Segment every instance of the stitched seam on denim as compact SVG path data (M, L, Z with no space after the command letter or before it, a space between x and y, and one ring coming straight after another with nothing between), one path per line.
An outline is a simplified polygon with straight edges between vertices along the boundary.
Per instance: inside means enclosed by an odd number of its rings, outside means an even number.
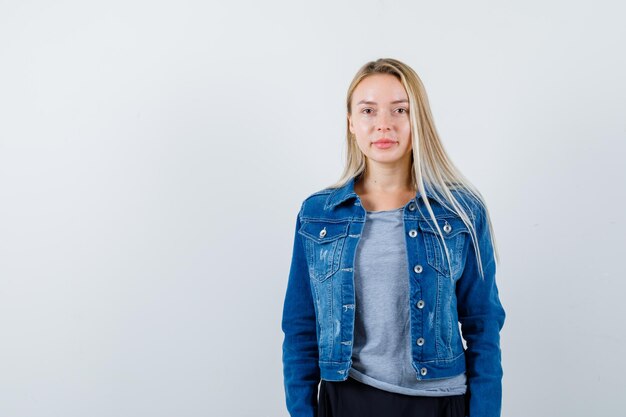
M447 350L449 355L452 355L452 312L450 312L449 317L448 324L447 322L448 327L448 331L447 338L448 349ZM448 305L450 305L451 307L452 301L452 293L453 289L451 289L448 299Z
M424 240L426 256L426 260L428 264L432 264L431 260L434 256L434 252L433 243L430 236L422 231L423 240Z
M318 354L321 358L323 351L322 353L321 347L320 340L322 340L322 323L323 319L320 315L319 294L318 288L314 283L310 282L310 286L312 287L313 291L316 321L317 333Z
M308 266L309 274L310 279L315 279L314 263L313 258L313 251L311 247L310 249L311 242L307 238L304 243Z
M427 259L428 264L443 275L449 277L455 275L453 272L458 274L460 268L463 261L463 250L465 247L465 242L468 240L466 235L464 238L460 233L446 240L446 245L450 244L448 250L452 249L451 256L451 261L453 266L456 265L456 270L452 271L447 271L451 268L447 268L447 260L445 256L443 244L438 236L427 232L423 234L426 245Z
M324 230L320 227L326 224L340 224L341 223L326 222L317 222L305 221L302 225L298 231L299 234L312 240L318 243L326 243L347 236L349 227L349 223L345 222L340 222L342 223L346 223L345 226L338 230L336 234L329 236L325 236L322 238L319 237L319 233L311 233L306 230L306 226L310 225L317 228L317 230Z
M335 249L335 251L333 263L333 270L332 274L336 273L339 269L340 268L343 255L344 247L345 247L346 239L344 236L343 238L339 238L337 241L337 246Z
M461 352L460 354L452 358L445 358L437 359L437 358L430 360L422 361L419 363L424 363L424 364L428 363L441 362L451 362L459 360L464 354L464 352Z
M313 193L306 197L304 201L307 201L311 199L316 196L319 196L328 195L334 192L334 189L324 189Z
M321 361L320 359L319 364L324 364L335 365L346 366L344 365L350 362L348 361Z
M439 274L437 274L437 284L435 314L435 351L437 357L441 356L442 347L440 345L441 331L440 327L441 315L440 313L441 309L441 299L440 301L442 291L441 286L441 278Z
M333 241L323 242L321 243L314 239L311 239L307 234L301 233L301 234L305 239L305 250L307 253L310 275L314 278L321 282L329 278L339 269L340 261L340 257L337 257L338 245L340 240L342 240L342 248L346 238L339 237ZM319 249L318 245L329 245L328 252L324 261L319 262L324 264L320 266L322 270L318 276L315 269L315 255Z
M456 252L458 256L457 269L456 273L457 277L460 276L460 273L464 267L466 255L465 250L466 244L468 240L471 240L471 236L467 236L463 237L459 236L457 241L457 245Z
M332 324L331 328L330 341L329 356L330 354L331 358L334 353L334 348L335 336L336 332L335 330L336 322L334 319L334 307L333 286L334 282L334 280L327 281L327 289L329 304L328 302L329 307L328 311L329 311L330 320Z
M313 217L307 216L303 214L302 219L303 221L322 222L337 224L338 223L346 223L350 222L353 218L352 217L335 219L334 218L322 217Z

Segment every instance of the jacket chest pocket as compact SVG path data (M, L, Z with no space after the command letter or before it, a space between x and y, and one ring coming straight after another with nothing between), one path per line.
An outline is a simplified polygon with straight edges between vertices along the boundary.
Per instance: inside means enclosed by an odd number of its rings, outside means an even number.
M311 277L319 281L324 281L334 274L339 269L343 247L348 232L349 222L332 223L326 222L308 221L304 221L301 226L298 233L304 237L304 243L309 269L309 273Z
M467 227L460 218L448 218L446 219L438 219L438 224L443 234L450 258L450 264L449 266L444 247L442 243L441 238L432 221L419 221L419 227L423 232L427 263L432 267L445 276L450 276L450 265L453 279L458 279L464 267L465 261L465 248L466 242L471 241L470 233Z

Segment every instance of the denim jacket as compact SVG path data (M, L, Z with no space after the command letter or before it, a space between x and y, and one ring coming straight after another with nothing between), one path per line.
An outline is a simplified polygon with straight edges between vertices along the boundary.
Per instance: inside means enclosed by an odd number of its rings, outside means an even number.
M426 380L450 377L467 372L470 417L499 417L501 409L501 385L502 373L499 334L505 319L505 312L500 302L495 279L496 268L486 215L481 203L457 191L452 191L469 205L476 230L485 279L479 275L473 243L468 229L459 217L436 201L428 190L426 194L445 239L450 258L450 268L438 234L419 192L402 208L408 260L410 329L412 344L412 363L418 380ZM354 268L356 251L363 228L366 213L354 188L354 178L341 188L321 190L305 198L297 215L292 258L283 311L282 328L284 333L283 352L284 381L287 407L292 417L316 417L318 385L320 380L341 381L347 379L351 363L355 315ZM462 337L466 340L467 348L463 346Z

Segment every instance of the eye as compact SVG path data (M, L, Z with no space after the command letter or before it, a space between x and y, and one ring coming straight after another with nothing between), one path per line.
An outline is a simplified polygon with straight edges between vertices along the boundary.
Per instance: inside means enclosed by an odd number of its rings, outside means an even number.
M404 108L398 108L397 110L400 114L404 114L408 113L408 109Z
M370 108L365 108L361 110L362 113L366 114L370 114L374 111Z

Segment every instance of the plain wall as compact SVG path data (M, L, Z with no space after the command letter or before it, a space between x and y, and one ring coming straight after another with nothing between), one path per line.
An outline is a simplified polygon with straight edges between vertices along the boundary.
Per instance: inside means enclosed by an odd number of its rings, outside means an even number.
M483 193L490 208L501 256L497 279L507 318L502 334L504 378L503 417L618 416L625 372L624 343L625 168L626 106L624 4L614 1L443 2L365 0L348 2L0 1L0 415L4 417L197 416L286 416L282 380L280 316L290 261L296 214L304 198L339 178L345 154L345 93L353 74L368 60L393 56L417 70L428 92L437 128L452 159Z

